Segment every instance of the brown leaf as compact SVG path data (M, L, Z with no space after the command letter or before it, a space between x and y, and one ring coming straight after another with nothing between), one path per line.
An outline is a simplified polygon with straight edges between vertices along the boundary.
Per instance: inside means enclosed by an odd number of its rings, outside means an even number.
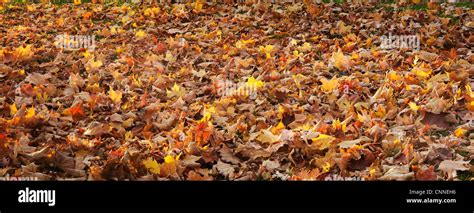
M460 160L456 161L452 160L443 160L439 165L438 169L442 171L447 174L448 174L448 177L453 178L457 176L456 172L459 171L464 171L469 170L469 167L466 166L466 164L469 164L469 161L464 161Z
M234 173L235 170L233 166L230 164L225 163L219 160L215 167L219 172L221 174L225 176L225 177L229 177L229 175Z
M434 166L430 166L430 167L424 170L421 170L421 169L415 173L415 179L418 180L437 180L437 175L434 171Z

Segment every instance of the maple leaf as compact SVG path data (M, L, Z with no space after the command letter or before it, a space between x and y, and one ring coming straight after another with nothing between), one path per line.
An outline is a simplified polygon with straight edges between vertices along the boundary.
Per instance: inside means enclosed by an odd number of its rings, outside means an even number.
M80 117L85 116L85 114L80 103L64 110L63 113L65 115L70 115L74 117L72 118L76 118Z
M26 47L21 46L16 49L15 52L17 58L24 58L31 57L34 53L32 51L32 45L26 45Z
M172 90L167 90L167 96L168 98L177 97L182 97L186 92L185 90L175 83L171 89Z
M264 86L266 84L263 81L257 80L252 76L249 78L248 79L246 83L246 86L249 88L259 88Z
M93 14L92 12L87 12L82 15L84 20L89 20L90 18Z
M116 91L111 88L110 88L109 92L109 96L112 101L117 104L118 103L120 103L122 98L122 92L120 91Z
M7 139L7 135L3 133L0 133L0 150L5 151L8 147Z
M410 108L413 112L417 112L418 111L420 107L415 103L413 102L411 102L408 104Z
M294 80L297 87L300 88L301 86L301 82L307 78L305 76L301 74L296 74L298 75L292 75L293 80Z
M144 10L144 15L146 16L155 17L155 15L158 15L161 10L161 9L157 7L152 7L154 8L148 8Z
M33 118L36 114L35 109L34 107L30 107L27 111L26 116L25 114L25 118Z
M145 36L145 32L142 30L138 30L135 34L136 37L140 39L144 38Z
M312 139L313 144L317 147L318 147L319 150L323 150L330 147L332 143L336 138L332 136L323 134L319 134L318 137Z
M425 66L424 63L421 66L413 67L411 71L413 73L417 76L423 79L425 79L429 77L432 72L432 70L428 68L426 68L426 64Z
M350 58L342 53L341 49L339 49L338 52L332 54L332 59L334 62L334 66L340 70L341 70L345 71L349 69Z
M325 91L331 91L335 89L336 88L337 88L339 81L340 80L334 77L333 79L329 80L328 80L325 78L323 78L320 80L322 84L321 87L322 90Z
M204 3L200 0L197 0L197 1L193 3L193 7L194 11L198 12L202 10L203 4Z
M454 135L457 137L461 138L462 137L466 134L467 130L463 128L460 127L458 128L454 131Z
M225 163L219 160L215 167L221 174L227 177L231 174L235 172L235 171L234 167L230 164Z
M345 34L349 33L352 27L350 26L346 26L344 22L342 21L338 21L336 25L337 29L340 34Z
M399 75L394 71L389 71L391 72L387 73L387 78L393 81L397 81L401 79L401 76Z
M469 164L469 161L464 161L460 160L458 161L448 160L443 160L439 165L438 169L446 173L446 175L447 173L449 178L455 178L457 175L457 171L464 171L469 170L469 167L466 166L466 164Z
M285 126L283 122L281 121L280 121L277 126L273 127L271 130L272 133L276 134L282 130L285 129Z
M255 40L251 39L247 39L249 40L240 40L236 42L235 46L240 49L244 48L245 47L249 44L251 44L255 43Z
M278 142L280 140L280 136L278 135L274 135L271 131L267 130L262 130L260 134L257 138L258 141L265 143L270 143L270 144Z
M188 179L186 180L195 181L209 181L214 179L212 177L207 174L209 173L201 174L194 171L190 171L188 174Z
M273 45L266 45L264 46L260 46L259 49L260 52L265 53L267 59L270 58L271 58L271 53L273 49Z
M86 64L85 67L87 72L88 71L93 71L99 68L103 65L102 61L99 60L95 61L94 59L90 59Z
M174 57L172 53L169 51L167 51L165 55L165 60L172 63L176 61L176 57Z
M302 52L308 52L312 49L312 45L310 43L306 42L300 47L298 47L298 50Z
M13 116L15 115L18 110L15 104L16 103L14 103L10 105L10 115Z
M415 174L415 178L418 180L437 180L437 175L434 171L434 166L430 166L430 167L424 170L418 170Z
M160 174L160 166L157 162L157 161L151 158L149 158L147 159L142 161L143 165L144 163L145 168L149 170L151 173L156 174Z
M336 130L343 130L341 131L345 132L347 131L346 127L347 127L346 123L344 122L341 123L339 119L335 119L337 120L333 120L332 125L332 127Z
M199 123L198 123L194 130L195 134L195 139L198 145L202 146L207 144L212 132L209 128L211 125L207 124L210 122L201 122Z
M164 163L160 165L160 175L164 177L170 176L171 175L176 174L177 170L177 162L179 158L180 155L174 157L168 154L164 159Z
M384 166L384 170L387 170L383 176L378 179L381 180L400 180L398 181L408 180L414 177L414 173L409 171L409 166L405 165L400 165L402 166Z

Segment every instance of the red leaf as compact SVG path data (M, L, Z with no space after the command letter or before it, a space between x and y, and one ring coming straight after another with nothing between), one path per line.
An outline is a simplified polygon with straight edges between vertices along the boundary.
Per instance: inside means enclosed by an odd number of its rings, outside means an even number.
M434 166L430 166L428 169L422 170L420 169L415 175L416 180L437 180L437 175L434 171Z

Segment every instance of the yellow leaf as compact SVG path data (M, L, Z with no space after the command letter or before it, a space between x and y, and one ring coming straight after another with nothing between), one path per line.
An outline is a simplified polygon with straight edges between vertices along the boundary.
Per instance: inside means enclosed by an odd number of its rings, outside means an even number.
M259 88L263 86L264 86L264 82L259 80L257 80L252 76L249 78L248 79L246 85L248 87L255 88Z
M180 86L175 83L171 89L171 91L167 90L167 95L169 98L176 97L174 96L179 97L180 97L184 95L185 94L185 90L180 87Z
M410 102L409 105L410 109L415 112L419 110L419 106L415 103L414 102Z
M293 80L294 80L297 87L300 88L301 86L301 81L302 81L307 78L305 76L301 74L296 74L298 75L292 75Z
M27 111L27 115L26 113L25 118L30 118L34 117L36 113L35 114L35 109L34 107L30 107Z
M170 164L170 163L174 163L175 162L175 158L174 158L170 155L168 154L164 159L165 163Z
M240 40L236 42L235 46L240 49L244 47L248 44L256 43L255 42L255 40L251 39L247 40Z
M138 30L135 35L135 36L139 38L143 38L145 36L145 32L142 30Z
M173 54L169 51L168 50L165 56L165 60L169 62L175 62L176 60L176 58L172 55Z
M281 119L282 119L284 114L285 110L282 106L279 106L278 110L279 114L278 112L278 118Z
M216 113L216 111L215 107L211 106L212 107L206 108L205 107L204 112L203 119L202 117L200 121L199 121L200 123L205 122L206 122L210 121L212 114L212 113Z
M310 43L306 42L302 45L302 46L297 49L302 52L306 52L310 51L312 47Z
M149 170L151 173L156 174L160 174L160 166L154 159L150 158L148 158L148 159L141 162L144 164L145 168Z
M122 96L122 92L120 91L114 91L111 87L109 91L109 96L114 103L118 103L121 102Z
M16 49L16 53L18 57L28 57L33 55L32 49L32 45L28 45L25 47L21 46Z
M321 87L322 90L325 91L330 91L334 90L337 86L339 81L339 79L338 79L334 77L334 78L328 81L326 78L324 78L320 80L322 84Z
M86 71L91 71L101 67L103 65L102 61L98 60L98 61L93 60L95 59L90 59L86 65Z
M117 46L115 52L118 54L120 54L124 52L125 51L123 47L119 46L118 48Z
M400 77L395 71L391 71L387 74L387 78L392 81L396 81L400 79L401 79L401 75Z
M468 110L473 111L474 111L474 100L472 101L471 101L468 103L466 103L467 107Z
M292 46L296 46L298 41L294 39L292 39L290 43Z
M271 58L271 53L273 49L273 46L271 45L268 45L264 46L260 46L259 48L260 52L264 53L266 54L266 58Z
M18 110L17 109L16 105L13 103L14 104L10 105L10 115L13 116L15 115Z
M27 10L30 12L32 12L36 10L36 8L32 6L28 5L27 6Z
M374 114L381 118L385 117L386 113L386 110L384 106L382 105L378 105L376 110Z
M329 172L331 167L331 164L328 162L326 162L323 167L323 172Z
M81 0L74 0L74 4L77 5L81 4L82 3Z
M285 129L285 126L282 121L280 121L277 126L276 126L271 129L272 133L277 134L280 130Z
M312 139L313 144L317 146L319 150L323 150L330 147L331 144L336 138L332 136L323 134L319 134L318 137Z
M459 138L463 137L467 131L468 130L466 130L462 128L458 128L454 131L454 135Z
M199 11L202 9L203 5L203 3L202 2L198 0L198 1L195 2L193 6L194 10Z
M337 30L338 30L340 34L345 34L349 33L352 27L350 26L346 26L344 22L343 21L339 21L336 25L337 25Z
M176 162L179 157L179 155L175 158L168 154L164 159L165 162L164 163L160 165L160 175L165 177L171 175L176 174L177 168L177 162Z
M342 53L342 52L340 48L337 53L333 53L332 58L334 61L334 66L340 70L346 70L349 68L350 58Z
M125 17L122 17L121 22L125 24L126 23L131 19L127 16L123 16Z
M370 177L375 177L376 170L373 168L369 170L369 173Z
M144 10L144 14L145 16L149 16L153 17L159 13L160 12L160 8L156 7L152 7L154 8L148 8Z
M474 93L471 88L470 85L466 85L465 87L467 95L469 96L469 99L473 100L474 98Z
M258 137L257 138L258 141L265 143L269 143L271 144L279 141L280 139L281 138L277 135L274 135L273 133L268 130L262 130L262 131Z
M334 129L339 130L343 130L341 131L346 132L346 123L344 122L340 122L340 120L338 119L335 120L334 119L332 125Z
M432 72L432 70L428 68L419 67L415 67L410 71L419 77L423 78L424 79L425 79L430 76L430 75Z

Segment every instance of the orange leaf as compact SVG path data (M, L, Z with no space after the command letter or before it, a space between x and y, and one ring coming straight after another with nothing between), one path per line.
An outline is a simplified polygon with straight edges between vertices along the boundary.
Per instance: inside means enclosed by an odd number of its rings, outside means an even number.
M437 180L437 175L434 171L434 167L432 166L431 165L428 169L424 170L419 170L415 175L416 180Z
M92 12L87 12L82 15L84 20L86 20L90 19L91 15L92 17Z
M80 103L75 105L74 106L64 110L63 113L65 115L70 115L74 118L76 118L84 116L85 114Z
M195 139L198 144L202 146L206 144L207 144L209 137L210 139L211 133L208 129L208 126L206 122L201 122L203 123L199 123L195 128Z

